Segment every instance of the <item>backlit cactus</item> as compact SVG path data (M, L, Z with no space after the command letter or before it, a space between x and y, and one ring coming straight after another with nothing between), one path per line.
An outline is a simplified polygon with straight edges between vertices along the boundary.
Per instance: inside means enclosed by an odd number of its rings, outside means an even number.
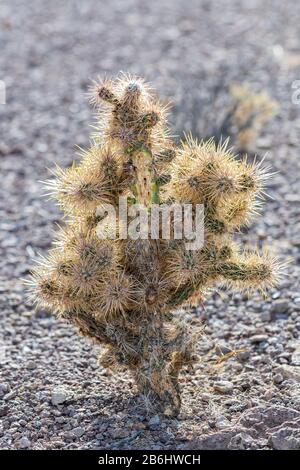
M198 142L189 136L177 149L171 139L166 123L166 107L162 105L142 79L122 73L115 81L105 80L92 87L91 100L97 109L98 124L93 135L91 148L83 152L81 162L66 170L57 168L55 180L49 182L50 193L67 216L66 226L57 232L54 246L47 257L41 258L33 271L30 283L30 296L38 304L53 310L63 318L79 327L81 333L106 346L101 362L103 366L116 370L128 369L133 375L150 412L161 411L169 416L177 414L180 408L180 395L178 375L182 367L191 365L197 359L194 348L199 332L195 331L175 312L181 306L195 302L204 297L208 288L218 283L249 292L255 289L264 291L276 283L279 273L278 263L267 253L243 251L233 239L233 234L249 221L258 208L257 198L262 196L264 183L269 173L258 164L248 163L246 159L237 159L225 143L216 145L213 140ZM165 239L160 232L157 238L133 239L121 237L119 232L115 239L98 237L99 222L105 225L106 216L100 210L108 204L118 209L120 197L126 198L129 206L136 203L147 207L149 215L154 204L163 203L169 205L176 203L192 204L193 209L199 204L204 204L204 245L196 250L186 250L185 239Z
M230 87L231 104L220 126L219 132L224 136L228 136L232 137L238 149L246 149L254 143L262 128L278 110L278 103L270 98L266 91L255 92L246 82L242 84L235 84Z

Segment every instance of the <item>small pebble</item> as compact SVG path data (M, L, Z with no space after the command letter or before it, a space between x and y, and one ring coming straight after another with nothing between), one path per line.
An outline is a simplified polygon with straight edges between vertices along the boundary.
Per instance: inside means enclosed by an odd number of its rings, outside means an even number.
M256 343L260 343L268 340L268 336L267 335L259 334L260 335L255 335L250 338L251 343L255 344Z
M54 406L62 404L67 400L67 396L65 392L61 390L54 390L52 393L51 401Z
M85 430L81 427L77 427L72 430L72 435L77 438L80 438L85 432Z
M20 449L25 449L29 447L30 445L30 440L25 436L23 437L19 440L19 441L18 445Z
M232 392L233 388L234 388L232 383L228 381L219 381L214 384L214 389L218 392L223 393L227 393Z

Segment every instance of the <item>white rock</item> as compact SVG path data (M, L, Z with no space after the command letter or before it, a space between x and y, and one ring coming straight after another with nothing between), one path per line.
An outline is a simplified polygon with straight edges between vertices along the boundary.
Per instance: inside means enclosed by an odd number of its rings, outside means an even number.
M25 449L29 447L30 445L30 440L25 436L23 436L19 441L19 448L21 449Z
M232 391L233 389L233 385L231 382L227 381L219 381L214 384L214 389L219 392L222 393L228 393Z
M216 420L215 425L217 429L224 429L230 427L231 424L229 420L224 416L219 416Z
M67 400L67 396L64 390L60 389L55 389L57 390L53 390L52 394L51 401L54 406L62 404Z
M73 436L77 438L80 438L85 432L85 430L81 427L77 427L72 430L72 432Z

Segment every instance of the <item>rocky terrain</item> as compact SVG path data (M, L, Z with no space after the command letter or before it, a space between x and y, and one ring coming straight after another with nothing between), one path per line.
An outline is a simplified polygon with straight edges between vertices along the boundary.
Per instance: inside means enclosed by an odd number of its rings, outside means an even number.
M300 78L299 25L300 5L291 1L246 1L154 0L148 3L144 0L78 1L13 0L0 2L0 78L6 85L6 105L0 104L0 323L0 449L300 449L300 302L299 279L300 244L299 227L300 217L299 166L300 105L292 104L292 82ZM21 279L28 274L32 257L48 250L60 213L53 203L42 197L43 188L39 181L48 178L55 162L67 167L75 157L75 145L86 146L93 116L85 96L90 79L103 74L116 74L120 69L143 75L154 84L162 97L173 99L174 105L170 119L177 135L190 128L198 136L210 134L225 103L228 83L249 81L258 89L265 88L280 104L278 115L265 128L254 149L277 173L269 183L269 198L260 219L241 235L244 241L272 245L282 259L291 260L287 274L279 286L265 299L258 295L248 299L242 295L223 292L213 294L205 305L184 314L197 326L201 323L206 327L199 345L200 360L193 375L182 375L183 404L181 416L173 420L147 416L130 377L126 375L113 376L98 365L96 347L77 335L73 329L44 311L35 311L27 302Z

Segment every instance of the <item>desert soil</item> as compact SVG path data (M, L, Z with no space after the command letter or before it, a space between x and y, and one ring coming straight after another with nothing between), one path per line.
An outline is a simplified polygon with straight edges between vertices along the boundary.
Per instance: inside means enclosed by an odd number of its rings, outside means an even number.
M0 197L0 303L0 448L5 449L198 449L210 448L233 449L300 449L300 308L299 275L300 247L299 224L300 215L299 166L300 105L292 104L292 82L300 78L299 27L300 21L300 4L293 1L247 1L153 0L112 0L108 2L84 1L7 0L0 3L0 78L6 85L6 105L0 105L0 160L1 174ZM43 189L39 181L48 178L55 162L66 167L75 157L75 145L88 146L92 113L85 96L90 79L103 74L116 74L120 69L143 75L157 88L161 96L174 100L170 120L176 134L191 129L198 136L209 134L217 121L230 83L248 81L258 89L264 88L281 104L278 114L264 129L254 149L277 173L269 183L268 190L273 199L268 199L261 218L239 236L246 242L272 245L282 259L291 259L287 275L266 299L256 294L250 300L241 294L215 293L198 309L182 313L197 327L201 322L205 327L205 334L199 343L200 360L193 375L181 374L183 400L182 412L176 420L146 415L131 378L127 374L114 375L101 368L97 362L98 348L77 334L73 328L44 311L35 311L27 302L21 279L28 275L32 257L49 249L55 226L61 216L55 204L42 197ZM229 352L228 361L219 360Z

